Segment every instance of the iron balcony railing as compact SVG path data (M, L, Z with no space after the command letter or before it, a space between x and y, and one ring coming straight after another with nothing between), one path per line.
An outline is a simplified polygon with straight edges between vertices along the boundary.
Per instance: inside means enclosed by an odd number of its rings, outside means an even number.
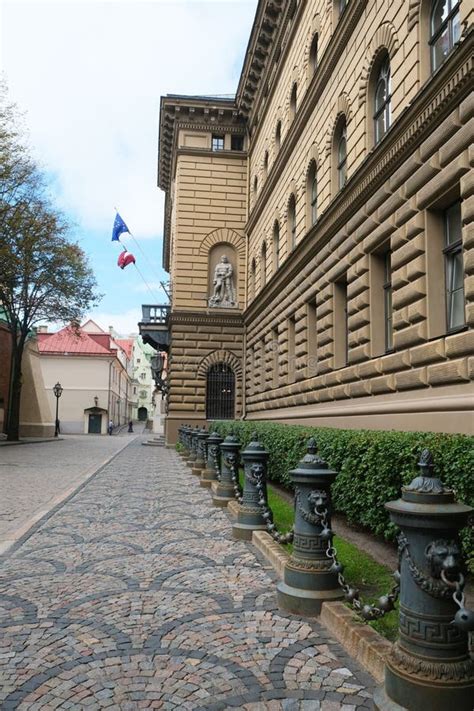
M142 323L147 324L151 324L166 325L168 321L170 310L170 305L168 304L166 305L142 305Z

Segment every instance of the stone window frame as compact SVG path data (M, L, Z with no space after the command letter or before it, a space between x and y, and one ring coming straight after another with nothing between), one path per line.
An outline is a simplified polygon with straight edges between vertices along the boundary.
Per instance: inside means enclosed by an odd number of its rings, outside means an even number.
M316 158L311 158L309 162L306 174L306 223L307 231L316 224L318 217L318 163Z
M273 326L270 332L271 338L269 351L270 349L272 356L272 380L271 385L274 390L279 387L280 376L279 363L280 348L278 326Z
M297 230L297 225L296 208L297 206L296 191L294 188L290 193L287 203L287 256L296 248Z
M333 307L332 311L333 327L333 369L335 370L347 367L349 364L349 340L348 317L348 284L347 273L343 272L333 282Z
M296 117L298 106L298 81L294 80L291 87L289 98L288 110L289 124L291 125Z
M249 272L249 302L254 301L256 294L256 260L254 256L251 261L251 264Z
M311 78L315 73L318 67L318 54L319 36L319 32L315 31L312 37L308 55L308 78Z
M262 171L264 179L268 178L269 166L269 152L267 148L264 153L263 161L262 166Z
M267 259L268 255L267 250L267 243L265 239L264 239L261 246L260 255L260 290L263 289L266 284L267 280Z
M392 253L390 240L387 240L369 254L369 302L370 324L370 345L371 357L377 357L393 352L393 315L392 296L393 292L392 279L391 257ZM388 259L390 259L390 273L387 273Z
M281 148L282 138L282 121L280 117L277 121L275 128L274 139L275 152L275 156L278 154Z
M317 316L318 303L316 291L311 298L307 299L306 304L306 353L307 357L306 372L306 378L308 378L316 376L318 372L318 338L317 329L318 315Z
M340 113L335 125L332 144L332 161L333 165L332 176L333 194L335 195L343 189L347 183L348 179L348 151L347 128L347 120L345 114ZM342 149L343 143L345 146L345 153L342 159Z
M273 223L272 236L272 250L273 272L275 273L278 269L280 265L280 242L281 230L279 218L275 218Z
M287 317L287 384L291 384L295 383L296 379L296 314L292 314Z
M445 0L449 5L449 11L447 16L434 30L433 25L433 18L436 8L442 0L432 0L430 9L429 26L429 38L428 42L430 49L430 65L431 73L434 73L441 66L452 51L459 40L461 33L460 10L461 0ZM443 29L448 31L448 48L442 59L437 64L433 50L434 45L443 33ZM457 27L457 38L454 34ZM457 24L455 21L457 17Z
M369 80L368 123L367 127L369 139L369 145L374 146L378 144L384 137L389 130L392 123L391 106L392 101L391 80L391 65L389 51L385 48L381 48L373 65L371 76ZM388 87L388 94L386 92L381 105L377 106L377 96L379 89L383 86ZM378 134L378 118L384 115L386 124L383 133Z
M464 264L463 253L461 201L457 200L443 211L443 219L444 247L443 251L445 264L445 278L446 330L449 334L457 332L465 328L466 324L465 294L464 281ZM462 322L458 323L452 323L452 309L454 305L453 295L460 290L462 294L463 316ZM462 281L462 286L459 288L453 288L451 282L451 275L455 273L456 257L460 257ZM456 239L453 241L450 240L451 224L450 215L455 209L460 211L455 222L458 222L459 233L455 235Z

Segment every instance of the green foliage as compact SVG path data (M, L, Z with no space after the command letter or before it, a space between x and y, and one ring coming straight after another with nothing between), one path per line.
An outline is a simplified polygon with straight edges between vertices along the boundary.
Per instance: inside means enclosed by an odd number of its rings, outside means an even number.
M180 443L176 443L175 448L178 453L180 453L185 450L184 449L183 445Z
M269 479L291 489L291 483L288 471L295 467L305 452L308 438L315 437L320 454L338 474L332 489L334 509L346 515L349 522L364 526L368 530L389 540L395 540L396 528L390 521L384 503L399 498L402 485L409 483L418 472L416 464L423 449L428 447L433 455L437 474L445 484L454 489L457 500L474 507L474 437L439 433L357 430L344 430L272 423L243 421L235 422L224 421L216 423L215 428L222 436L232 431L237 434L245 447L251 441L254 431L270 453L269 464ZM467 528L461 533L465 552L469 561L470 569L474 571L474 532Z

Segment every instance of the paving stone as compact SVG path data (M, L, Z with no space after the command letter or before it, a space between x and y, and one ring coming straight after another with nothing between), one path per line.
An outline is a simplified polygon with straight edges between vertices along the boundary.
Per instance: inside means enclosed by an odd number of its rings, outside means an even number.
M275 605L275 579L246 542L233 540L226 512L212 507L208 491L202 489L173 450L143 448L138 437L30 536L15 552L5 558L0 570L0 624L3 630L0 645L0 708L27 711L50 709L185 709L213 711L236 708L258 711L351 711L370 701L375 683L316 622L281 613Z

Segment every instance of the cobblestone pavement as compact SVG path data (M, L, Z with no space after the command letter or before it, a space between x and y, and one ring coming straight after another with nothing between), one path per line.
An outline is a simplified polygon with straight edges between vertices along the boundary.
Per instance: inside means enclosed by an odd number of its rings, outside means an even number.
M33 444L4 446L0 447L0 551L17 536L17 531L21 535L29 526L32 518L45 512L53 506L58 495L76 486L124 446L133 435L125 434L111 437L105 436L67 435L60 440Z
M250 544L232 540L228 514L211 506L208 490L203 490L173 450L143 447L135 440L22 544L0 567L0 708L5 709L120 709L125 711L145 708L209 710L238 708L250 711L352 711L372 708L372 681L319 624L277 612L274 575L256 559Z

